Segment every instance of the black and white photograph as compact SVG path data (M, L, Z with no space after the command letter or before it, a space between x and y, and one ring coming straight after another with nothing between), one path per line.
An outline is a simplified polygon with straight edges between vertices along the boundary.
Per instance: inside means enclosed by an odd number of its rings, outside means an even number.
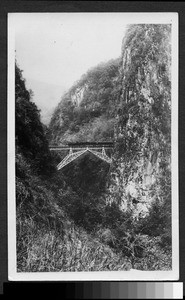
M178 280L179 269L178 200L178 15L174 13L8 13L8 259L10 280Z

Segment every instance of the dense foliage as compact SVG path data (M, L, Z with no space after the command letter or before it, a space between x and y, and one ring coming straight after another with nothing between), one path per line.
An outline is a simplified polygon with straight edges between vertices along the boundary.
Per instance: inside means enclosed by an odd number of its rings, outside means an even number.
M131 25L128 29L123 41L122 54L123 63L122 76L122 89L120 99L118 100L117 123L115 135L116 145L114 156L114 164L112 167L112 175L109 193L109 202L114 201L120 205L126 210L130 210L136 219L141 219L137 229L144 234L148 234L152 236L159 236L171 246L171 166L170 164L171 152L171 81L170 77L171 71L171 29L170 25Z
M99 240L87 234L85 230L92 232L92 227L101 222L101 218L97 220L97 213L100 213L94 204L98 203L97 197L95 202L91 194L91 200L86 202L86 206L84 208L84 193L76 192L75 178L71 181L74 191L69 185L68 174L55 173L56 157L53 157L49 151L44 127L40 121L40 117L39 112L36 106L31 100L32 93L26 89L25 82L18 66L16 65L15 97L16 103L16 227L17 249L17 269L19 272L84 271L123 270L130 268L130 264L127 258L118 253L116 254L110 247ZM87 177L81 177L81 183L85 178L83 190L92 180L91 176ZM97 180L95 190L98 185L100 190L104 184L100 184ZM105 169L100 165L100 170L105 175ZM76 166L77 170L81 167Z
M102 63L96 67L90 70L76 83L72 87L64 96L55 111L52 117L49 128L50 136L50 141L57 144L64 143L71 141L75 142L78 141L96 141L111 140L114 138L115 108L115 103L119 95L119 83L118 76L119 78L120 59L112 60L106 63Z
M54 171L54 167L51 163L51 156L48 147L48 142L44 133L44 128L40 120L40 114L34 102L31 101L32 91L28 91L25 85L25 81L22 76L22 72L16 64L15 67L15 102L16 124L16 143L17 151L23 154L26 158L32 162L32 165L34 165L35 171L44 174L50 174L50 172Z

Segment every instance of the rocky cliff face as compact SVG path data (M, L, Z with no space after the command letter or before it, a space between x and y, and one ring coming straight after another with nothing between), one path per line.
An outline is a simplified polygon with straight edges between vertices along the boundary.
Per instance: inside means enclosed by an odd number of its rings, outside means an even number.
M50 135L50 142L57 144L72 142L112 140L114 133L114 128L116 101L119 95L118 78L119 78L120 58L106 62L108 63L102 63L88 71L87 73L83 75L79 81L74 84L64 96L53 114L49 127Z
M121 93L117 105L117 122L115 136L116 143L115 148L114 163L112 169L111 183L109 187L110 194L107 201L115 201L120 203L124 210L130 209L138 217L146 214L151 204L157 201L163 206L165 202L169 206L171 200L170 191L170 154L171 150L170 143L171 132L170 128L171 88L171 29L170 25L140 25L132 25L128 27L126 35L123 41L122 50L122 68L120 80L121 82Z

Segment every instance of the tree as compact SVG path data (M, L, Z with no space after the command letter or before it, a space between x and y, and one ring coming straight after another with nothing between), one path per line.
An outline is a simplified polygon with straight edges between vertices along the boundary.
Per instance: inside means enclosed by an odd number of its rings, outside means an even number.
M48 142L45 135L43 126L40 120L40 113L35 103L31 102L32 92L26 89L25 80L22 75L22 71L21 71L16 62L15 69L15 104L16 126L16 134L15 132L16 140L16 144L17 152L21 152L31 163L36 172L44 174L49 174L54 168L48 146Z

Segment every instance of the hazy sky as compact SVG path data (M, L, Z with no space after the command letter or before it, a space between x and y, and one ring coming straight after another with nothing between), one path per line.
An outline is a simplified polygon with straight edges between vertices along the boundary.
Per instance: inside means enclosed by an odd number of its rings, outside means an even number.
M75 81L79 79L88 69L95 66L99 63L111 59L119 57L121 53L121 46L127 24L132 23L156 23L171 22L171 14L153 13L92 13L13 13L9 15L14 32L16 55L19 66L24 71L23 75L26 80L28 89L32 89L34 93L34 101L41 110L44 121L58 103L63 93L69 89Z
M121 45L124 34L126 24L123 14L105 13L25 13L13 14L15 34L15 43L16 55L19 66L24 71L23 75L26 80L27 88L31 88L34 93L34 100L44 115L58 104L63 93L90 68L101 62L120 56L121 52Z

